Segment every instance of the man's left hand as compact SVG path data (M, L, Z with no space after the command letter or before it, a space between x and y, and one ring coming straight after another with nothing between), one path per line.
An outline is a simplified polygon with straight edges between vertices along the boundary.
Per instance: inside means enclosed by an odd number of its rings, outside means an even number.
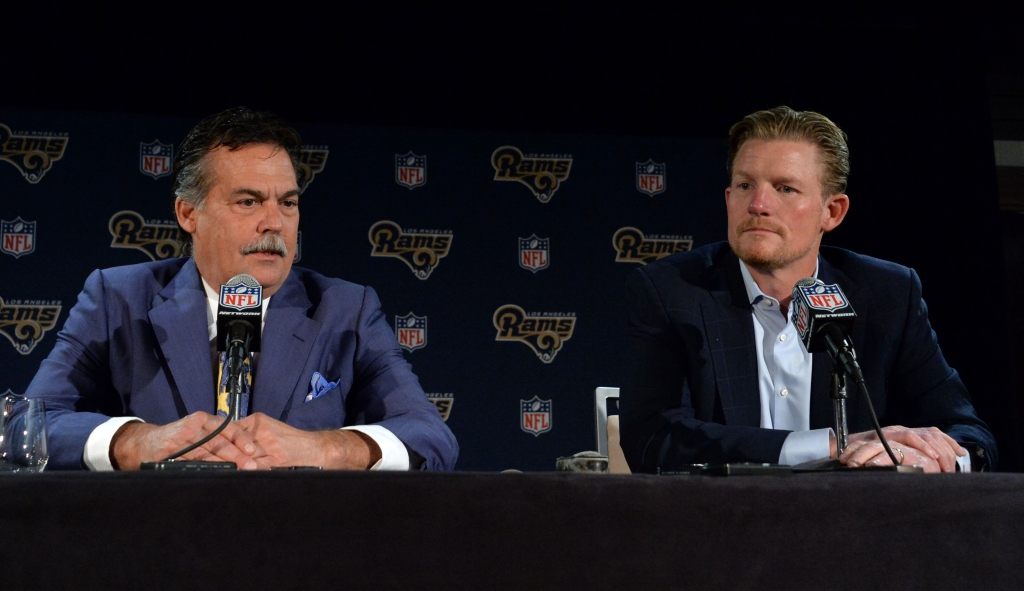
M364 470L374 465L381 457L381 450L371 438L358 431L348 430L305 431L290 426L261 413L254 413L236 423L250 436L258 448L253 458L261 469L282 466L317 466L327 469L341 469Z
M883 432L898 460L902 457L901 465L919 465L927 472L956 472L956 457L966 455L967 451L936 427L918 428L908 428L896 425L882 428ZM838 459L843 463L853 467L858 466L892 465L892 462L874 431L868 431L850 435L849 445Z

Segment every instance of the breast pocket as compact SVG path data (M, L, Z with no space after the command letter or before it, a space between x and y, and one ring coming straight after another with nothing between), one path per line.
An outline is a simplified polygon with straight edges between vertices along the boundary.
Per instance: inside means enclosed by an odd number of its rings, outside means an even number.
M344 425L345 415L345 401L348 391L342 392L342 387L337 387L324 394L310 401L304 401L292 407L285 422L294 427L305 430L319 430L340 428Z

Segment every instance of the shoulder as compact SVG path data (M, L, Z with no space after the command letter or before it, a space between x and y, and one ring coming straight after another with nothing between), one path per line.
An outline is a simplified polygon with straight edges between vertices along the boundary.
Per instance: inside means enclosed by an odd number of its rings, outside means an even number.
M322 302L329 305L343 303L347 304L360 303L368 297L377 298L372 288L336 278L328 277L312 270L300 267L292 267L290 281L295 281L314 305L318 306Z
M902 283L909 283L912 279L916 281L916 274L908 267L889 261L857 253L844 249L826 246L822 246L820 252L822 259L832 266L836 272L855 285L862 285Z
M656 284L667 282L679 284L689 284L706 289L713 288L719 283L722 272L730 263L734 266L739 265L727 242L716 242L687 252L675 254L637 269L631 276L645 276L652 282Z
M141 291L153 290L158 291L168 284L190 260L189 258L174 258L165 260L108 268L95 271L91 277L97 276L101 277L105 285L121 289Z

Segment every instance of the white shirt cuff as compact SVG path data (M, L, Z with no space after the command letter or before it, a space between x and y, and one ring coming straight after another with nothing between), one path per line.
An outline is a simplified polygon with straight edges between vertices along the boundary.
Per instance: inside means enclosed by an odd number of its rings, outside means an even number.
M379 447L381 451L381 459L368 469L372 470L408 471L410 463L408 451L404 444L389 430L379 425L359 425L343 428L345 429L359 431L370 437Z
M830 436L833 432L831 428L824 428L805 431L798 431L790 433L784 442L780 455L779 464L786 465L796 465L801 463L830 457Z
M136 421L145 422L135 417L115 417L109 419L95 428L87 439L83 452L83 461L88 469L94 471L110 471L114 470L110 460L110 448L113 436L125 423Z

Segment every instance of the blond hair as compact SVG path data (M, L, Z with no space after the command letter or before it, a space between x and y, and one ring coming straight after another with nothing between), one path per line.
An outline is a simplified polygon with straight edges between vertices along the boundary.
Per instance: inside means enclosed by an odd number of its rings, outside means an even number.
M772 109L759 111L748 115L730 129L729 138L727 169L731 180L735 160L742 145L749 140L785 140L808 141L818 146L822 167L821 185L824 197L845 193L850 169L846 134L827 117L812 111L796 111L786 106L780 106Z

